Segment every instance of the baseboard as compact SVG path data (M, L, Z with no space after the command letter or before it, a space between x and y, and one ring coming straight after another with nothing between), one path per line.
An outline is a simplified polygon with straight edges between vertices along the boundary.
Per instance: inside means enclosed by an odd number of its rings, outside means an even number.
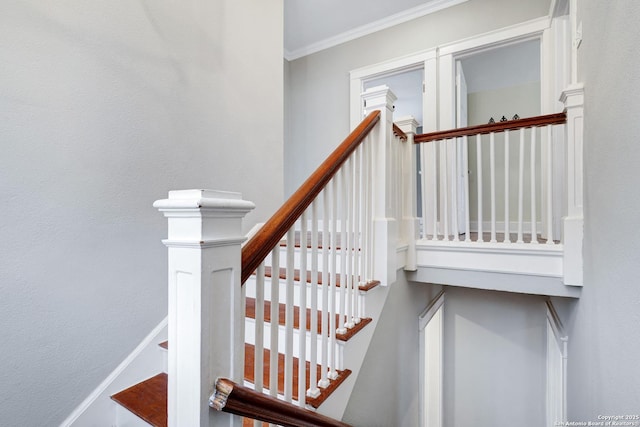
M109 418L115 419L115 412L110 413L115 405L110 399L111 395L146 378L148 371L150 377L162 370L162 354L157 345L166 339L167 331L167 318L165 317L142 341L105 379L81 404L76 407L66 419L61 423L61 427L66 427L70 426L77 427L95 425L96 419L101 419L100 423L107 423ZM149 357L155 360L156 356L158 363L148 363ZM147 365L147 369L139 369Z

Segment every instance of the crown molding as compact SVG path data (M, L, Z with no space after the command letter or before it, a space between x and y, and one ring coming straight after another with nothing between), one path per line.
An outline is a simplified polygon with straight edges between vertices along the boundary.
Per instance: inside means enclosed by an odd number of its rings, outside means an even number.
M382 19L353 29L294 50L284 49L284 56L286 60L291 61L353 40L385 29L459 4L469 1L467 0L434 0L425 4L394 14Z

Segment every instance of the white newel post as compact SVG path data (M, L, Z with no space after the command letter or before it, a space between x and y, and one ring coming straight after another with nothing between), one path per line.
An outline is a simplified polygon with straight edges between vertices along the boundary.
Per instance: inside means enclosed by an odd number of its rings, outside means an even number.
M571 84L562 94L560 100L565 106L567 116L566 133L566 182L567 186L566 201L566 215L563 219L564 267L564 283L568 285L583 286L583 256L582 252L584 219L583 214L583 138L584 104L584 88L582 84Z
M417 269L416 258L416 240L418 239L419 227L419 220L417 217L417 168L415 156L414 138L419 124L412 115L398 119L394 122L407 135L407 139L403 144L403 168L402 172L403 192L403 225L402 229L404 234L403 239L408 243L408 249L405 270L414 271Z
M169 199L155 201L154 206L168 218L168 239L163 241L168 248L169 301L168 314L168 427L189 426L200 427L241 425L241 418L210 409L209 400L218 377L225 377L242 384L244 353L244 291L240 284L241 268L241 244L245 239L241 231L241 219L254 208L253 203L242 200L240 194L208 190L169 191Z
M372 131L374 147L373 182L373 215L374 225L373 230L374 252L373 273L375 278L385 286L396 281L396 257L398 230L398 221L393 216L394 209L392 193L397 178L392 175L392 161L390 153L393 136L393 104L397 98L386 85L369 88L362 95L367 114L378 109L381 113L380 122Z

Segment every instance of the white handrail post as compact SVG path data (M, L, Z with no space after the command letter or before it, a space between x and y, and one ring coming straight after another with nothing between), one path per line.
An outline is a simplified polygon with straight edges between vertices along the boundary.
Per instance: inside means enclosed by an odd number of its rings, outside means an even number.
M414 271L417 269L416 253L416 240L418 239L419 225L419 220L417 217L417 170L415 155L414 137L417 131L419 124L412 115L398 119L394 122L407 135L407 139L403 144L403 168L402 172L403 208L402 217L404 234L403 238L408 243L408 250L405 270Z
M209 409L209 400L218 377L225 377L242 384L244 364L244 291L240 284L241 268L241 244L245 239L241 231L241 219L254 208L253 203L242 200L240 194L208 190L169 191L169 198L154 202L154 206L168 218L168 238L163 241L168 248L169 301L168 312L168 423L169 427L186 426L242 426L241 418Z
M374 252L373 264L374 270L374 278L380 280L381 284L388 285L396 281L396 251L398 232L398 225L397 220L393 215L394 210L393 201L393 192L396 177L392 176L393 167L391 152L393 139L393 104L397 98L386 85L370 88L362 94L365 104L367 113L377 110L381 112L380 122L373 130L374 155L372 175L373 183L373 217L374 225L373 230Z
M560 100L565 106L567 116L566 129L566 151L565 155L566 163L566 215L563 220L564 268L564 283L568 285L583 286L583 261L582 254L584 221L583 214L583 138L584 104L584 86L580 84L572 84L562 93Z

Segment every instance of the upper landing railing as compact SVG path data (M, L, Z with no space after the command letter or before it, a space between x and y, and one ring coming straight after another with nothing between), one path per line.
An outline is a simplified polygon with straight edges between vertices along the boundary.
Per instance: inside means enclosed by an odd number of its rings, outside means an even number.
M554 170L557 153L563 153L564 147L556 148L564 137L565 112L416 135L414 141L421 144L421 206L423 222L422 239L428 241L475 242L533 244L545 242L550 245L559 243L561 234L559 230L562 211L556 200L563 190Z

